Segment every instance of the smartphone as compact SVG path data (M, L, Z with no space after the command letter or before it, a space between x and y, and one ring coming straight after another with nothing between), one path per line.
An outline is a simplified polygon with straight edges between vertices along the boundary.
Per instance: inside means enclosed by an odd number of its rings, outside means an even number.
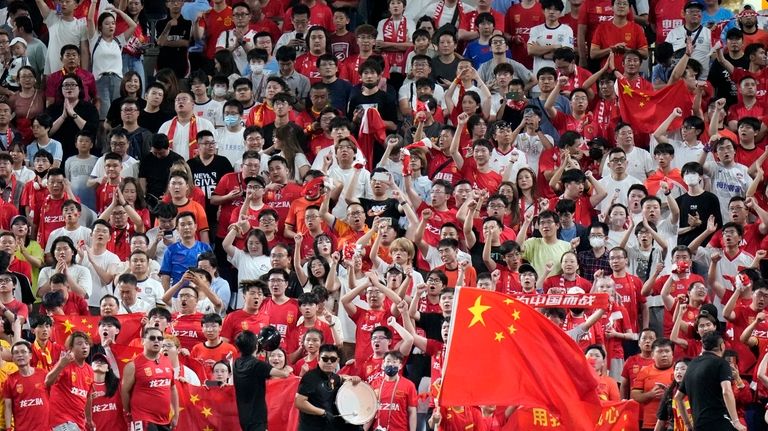
M295 39L299 40L303 40L304 36L303 33L296 33L295 38Z
M514 92L511 92L507 93L506 98L509 100L515 101L519 101L522 100L522 93L512 91Z
M58 1L55 6L56 14L60 16L61 14L62 16L62 7L60 3Z
M382 225L391 226L392 224L392 218L390 217L381 217L379 220Z
M206 380L203 384L207 387L219 387L223 386L223 383L219 381L213 380Z
M168 231L164 231L164 237L173 237L173 230L166 230Z

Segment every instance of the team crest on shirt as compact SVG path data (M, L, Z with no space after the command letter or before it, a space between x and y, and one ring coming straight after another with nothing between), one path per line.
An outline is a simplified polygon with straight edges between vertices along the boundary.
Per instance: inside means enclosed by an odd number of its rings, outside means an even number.
M23 392L23 388L24 389L22 384L18 384L14 387L16 387L16 392L20 394Z
M521 19L521 16L519 14L515 14L517 15L514 15L514 21L517 23L519 23Z
M144 370L145 375L148 377L152 376L152 371L151 367L145 367Z
M625 33L625 41L629 42L632 38L632 34L630 33Z
M595 7L595 9L596 13L600 14L603 13L603 8L599 6Z
M287 316L287 322L289 325L293 323L295 317L293 313L288 313Z
M248 330L248 326L249 327L247 322L242 320L241 325L242 330Z
M640 370L640 366L638 365L634 365L632 368L632 372L633 374L637 374Z
M233 25L232 17L228 16L224 18L224 24L225 26L229 26Z
M73 384L76 383L77 379L77 373L73 372L71 372L71 381Z
M691 320L695 317L693 312L689 311L687 313L687 317L690 321Z

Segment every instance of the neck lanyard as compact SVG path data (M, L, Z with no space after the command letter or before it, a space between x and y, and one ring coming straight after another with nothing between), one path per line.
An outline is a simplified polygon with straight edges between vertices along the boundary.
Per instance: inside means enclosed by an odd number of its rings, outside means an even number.
M399 374L396 378L394 386L392 390L392 394L390 398L387 421L385 429L388 429L389 425L391 421L392 409L393 404L397 386L400 378ZM384 384L388 381L384 379L380 388L379 395L379 406L381 403L381 394L383 391ZM377 421L379 426L381 426L381 418L378 418Z

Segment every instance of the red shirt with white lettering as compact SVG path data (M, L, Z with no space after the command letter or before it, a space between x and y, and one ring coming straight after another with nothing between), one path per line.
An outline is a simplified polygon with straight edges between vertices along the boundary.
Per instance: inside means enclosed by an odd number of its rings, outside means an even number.
M268 298L263 302L261 309L269 315L269 324L275 327L280 333L283 338L280 345L284 348L286 347L286 335L289 329L295 326L299 316L298 301L293 298L289 298L282 304L278 304L271 299L273 298Z
M242 174L239 172L232 172L224 175L219 181L214 190L213 195L220 196L224 196L231 192L234 188L240 188L241 191L245 191L245 186L242 181ZM242 196L235 199L224 203L220 207L219 220L230 220L233 212L238 214L243 202ZM223 239L227 233L228 223L219 223L217 227L216 236Z
M106 384L94 382L91 389L92 395L92 416L94 425L96 430L108 429L118 431L128 431L128 425L125 420L119 386L116 392L109 397L106 396Z
M319 57L308 52L301 55L296 59L295 68L297 72L305 76L310 80L310 84L314 84L321 81L322 79L317 68L317 60Z
M85 430L85 408L89 392L93 383L93 371L90 365L84 362L81 366L73 361L63 369L50 389L49 427L51 428L67 422L72 422Z
M158 356L157 360L151 360L142 354L136 357L133 361L135 368L135 381L130 399L130 409L133 421L146 421L161 425L170 423L171 401L171 388L175 385L174 370L169 358L162 355Z
M377 415L375 420L376 425L384 428L389 431L409 431L409 408L416 408L418 400L417 392L414 384L409 380L398 376L395 381L382 380L381 384L375 389L379 396L379 403Z
M610 21L613 17L612 0L585 0L579 11L578 25L587 25L587 31L585 36L585 40L588 48L592 41L593 36L601 22ZM577 28L573 28L574 36L578 32Z
M368 310L358 307L353 315L348 316L356 323L355 341L356 339L355 355L356 363L360 363L367 358L372 357L373 351L371 344L371 334L374 328L378 326L387 326L386 321L392 315L389 308L386 306L379 310Z
M650 21L655 21L657 34L656 39L657 44L665 41L667 36L671 30L684 24L683 15L684 13L683 9L688 0L672 0L668 1L662 1L656 2L655 7L650 10L653 17Z
M501 175L494 170L490 170L484 173L479 171L477 164L474 158L466 158L461 170L461 175L472 184L473 187L488 191L492 195L497 191L502 181Z
M228 314L224 320L222 325L221 336L226 339L232 344L235 339L242 331L247 330L257 333L264 327L269 326L269 314L262 308L254 314L249 313L242 309Z
M500 27L498 23L494 24L496 28L504 28L506 33L512 35L513 41L510 45L512 57L524 65L531 70L533 66L533 60L532 56L528 55L527 46L531 29L536 26L544 23L544 15L540 3L535 2L533 6L529 8L525 8L520 4L512 5L507 11L504 20L504 26ZM513 39L517 36L523 39L518 42Z
M204 315L201 313L196 313L188 315L182 315L179 313L174 313L173 318L169 326L169 332L179 339L182 348L185 348L191 351L195 345L206 340L202 330L201 322Z
M643 283L639 277L628 273L623 277L611 276L615 283L615 291L621 296L622 304L626 309L629 315L631 326L634 333L638 333L638 317L640 304L646 303L645 297L640 294Z
M680 295L688 295L689 288L693 283L698 282L705 283L704 279L700 276L696 274L689 274L687 278L678 280L678 281L672 283L671 297L676 298ZM674 323L674 307L671 309L665 309L663 329L663 337L668 338L671 332L672 327ZM663 285L670 276L666 275L657 279L657 280L653 287L653 291L652 295L660 295ZM688 309L693 308L689 305Z
M32 208L34 209L34 219L33 223L38 227L38 233L37 240L40 245L44 249L51 233L56 229L65 225L63 213L63 204L68 199L66 195L59 199L52 199L49 194L39 202L33 202Z
M296 200L304 196L303 187L295 183L289 182L277 191L266 191L263 198L264 203L277 212L279 218L278 221L278 236L282 238L285 226L285 221L288 215L291 203Z
M44 383L46 372L36 369L32 375L26 377L17 372L10 375L3 385L3 398L12 400L12 410L15 427L19 430L42 430L48 428L49 404L48 394ZM6 411L6 416L10 413Z

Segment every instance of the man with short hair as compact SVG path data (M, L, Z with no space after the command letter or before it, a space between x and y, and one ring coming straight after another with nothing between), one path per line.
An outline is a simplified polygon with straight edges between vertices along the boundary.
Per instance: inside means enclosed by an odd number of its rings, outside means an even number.
M240 290L242 291L244 302L243 308L232 312L227 315L223 322L221 330L221 336L224 341L233 342L244 331L258 332L263 328L270 324L270 317L267 311L261 307L269 293L266 283L260 280L245 280L240 283Z
M549 272L556 274L560 272L560 259L563 254L572 249L571 244L567 242L559 240L557 236L560 220L559 215L551 211L543 211L539 214L538 221L538 228L541 234L541 238L528 238L527 233L533 218L531 214L526 214L524 221L519 231L517 242L522 244L522 257L527 261L535 268L537 273L545 274L547 263L553 263L552 269Z
M85 409L88 404L91 387L94 381L93 370L86 361L91 349L91 338L86 334L80 331L75 331L68 337L66 345L68 351L61 355L55 367L46 375L44 383L49 392L50 403L49 408L48 428L66 430L85 429Z
M117 290L119 290L120 304L118 314L143 313L147 312L157 305L153 302L148 302L139 297L138 279L132 274L128 273L126 274L121 274L117 279Z
M50 403L48 395L44 385L46 371L34 368L31 363L33 346L27 341L21 340L14 343L11 349L11 355L14 363L18 367L18 371L10 375L3 385L3 395L5 406L5 429L12 429L11 422L19 429L48 429L48 418Z
M379 403L375 423L378 429L409 431L417 431L417 411L418 397L415 385L408 379L402 378L399 373L404 366L405 356L399 351L394 350L386 353L381 366L384 376L377 390L378 399L390 401Z
M730 365L722 356L725 349L725 344L721 335L715 331L702 335L702 354L691 361L674 399L679 405L683 405L686 394L691 407L692 418L687 409L680 409L679 412L687 428L699 430L729 430L746 431L747 429L739 420L732 387L733 373Z
M57 168L48 169L48 182L47 186L48 194L45 198L40 201L35 200L31 206L34 212L34 224L37 229L37 235L38 241L44 248L47 243L50 233L54 230L65 225L62 208L67 199L77 199L71 189L69 181L65 179L63 171Z
M183 90L177 94L174 104L176 115L173 119L166 122L159 128L158 133L167 135L171 144L170 148L176 152L185 160L195 157L199 151L199 147L197 143L197 133L202 130L215 131L215 127L209 120L197 116L194 111L194 96L191 92Z
M169 358L161 354L161 347L164 336L162 331L155 327L144 328L143 339L143 353L128 363L123 370L122 376L121 397L123 405L123 412L128 422L139 429L146 429L169 430L175 428L178 422L179 414L179 400L175 383L176 379L173 366Z
M138 177L140 185L144 191L148 194L159 198L164 195L168 188L170 169L173 163L179 160L183 160L182 156L171 150L168 136L163 134L155 134L152 139L150 153L146 155L140 160Z
M81 245L79 248L79 259L82 265L89 269L91 273L91 278L93 285L92 290L88 298L89 306L94 314L98 313L100 301L103 296L108 293L108 286L113 282L113 275L108 270L109 266L121 262L118 256L107 249L107 244L111 238L112 226L107 222L103 220L97 220L92 224L90 246Z
M641 404L642 412L642 430L652 430L656 423L656 414L661 398L673 381L672 373L674 364L673 349L673 344L669 339L661 338L652 343L652 354L653 364L643 367L638 373L631 386L631 398Z
M138 119L138 124L142 127L150 131L157 131L163 123L173 118L173 113L166 110L164 106L165 97L168 91L162 83L158 82L154 82L146 87L144 97L146 101L145 107L140 111Z
M197 256L201 253L212 250L209 245L196 239L197 229L197 222L194 214L190 212L183 212L177 215L176 220L178 230L180 237L180 241L169 246L165 251L161 268L160 275L164 290L168 291L172 285L177 283L185 272L191 267L195 267L197 263Z

